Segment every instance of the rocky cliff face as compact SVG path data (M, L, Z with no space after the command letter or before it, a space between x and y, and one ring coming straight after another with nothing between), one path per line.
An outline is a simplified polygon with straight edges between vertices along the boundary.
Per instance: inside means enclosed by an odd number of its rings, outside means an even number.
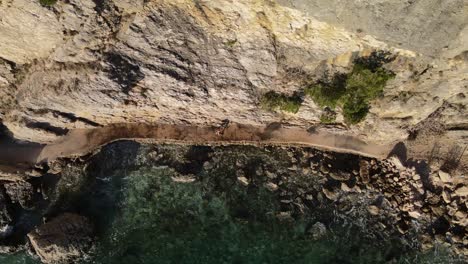
M372 50L389 50L397 59L384 66L397 76L387 83L382 96L372 102L371 109L365 120L356 125L344 125L339 108L336 124L320 128L359 136L367 140L387 143L405 139L411 134L419 147L436 138L448 145L466 140L468 120L466 108L468 85L468 43L467 39L468 7L466 1L399 1L391 0L369 1L309 1L291 0L271 1L249 0L230 1L166 0L149 1L107 0L59 1L51 6L41 6L38 0L1 0L0 8L0 119L16 138L38 142L51 142L75 128L94 127L114 123L156 122L181 124L208 125L227 118L236 122L259 125L279 121L294 126L308 127L320 125L323 108L307 97L298 113L265 110L259 106L260 97L269 91L290 94L328 74L350 71L356 57L368 55Z

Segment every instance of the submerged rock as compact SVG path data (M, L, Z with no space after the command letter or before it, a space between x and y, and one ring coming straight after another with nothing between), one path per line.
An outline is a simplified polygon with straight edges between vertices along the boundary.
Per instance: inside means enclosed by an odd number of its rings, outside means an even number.
M70 213L65 213L42 225L28 235L29 240L36 253L40 258L43 263L75 263L74 260L82 258L90 248L92 242L93 228L91 222L85 217Z
M327 229L325 225L324 224L320 222L316 222L310 229L309 232L311 235L313 239L319 239L324 237L327 233Z
M267 182L269 183L265 184L265 186L268 190L273 192L277 190L278 190L278 185L275 184L271 182Z
M242 176L237 178L238 182L244 186L248 186L249 184L249 180L245 177Z

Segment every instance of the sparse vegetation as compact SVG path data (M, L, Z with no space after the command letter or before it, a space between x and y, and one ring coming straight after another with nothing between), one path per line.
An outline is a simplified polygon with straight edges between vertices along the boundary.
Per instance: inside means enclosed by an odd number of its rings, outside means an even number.
M39 0L40 4L43 6L52 6L58 1L56 0Z
M309 95L319 106L324 107L329 107L333 109L336 107L340 99L345 95L346 91L346 74L338 74L333 76L332 80L328 81L328 80L315 83L305 88L305 94Z
M390 53L381 51L375 51L370 56L357 58L354 62L354 66L351 72L347 74L336 74L329 80L325 79L309 85L302 92L311 97L319 106L333 110L337 107L341 107L342 109L345 122L349 124L354 124L358 123L364 119L369 111L371 101L381 95L388 80L394 78L394 73L383 68L384 64L394 60ZM302 96L298 91L291 96L270 91L261 97L261 106L266 109L271 110L280 110L293 113L297 113L303 101ZM331 123L335 121L335 117L323 114L320 119L322 123Z
M270 91L263 95L260 102L261 106L265 109L272 110L281 110L286 112L297 113L303 101L302 96L296 92L292 96L288 96L284 94L277 93L273 91Z
M341 105L343 113L346 123L355 124L363 120L367 114L370 108L370 102L382 94L384 88L388 80L394 77L393 73L383 68L382 65L392 59L388 53L380 52L375 52L370 56L356 59L355 64L352 71L343 77L341 75L335 78L329 83L319 83L313 84L305 89L305 93L312 97L319 106L334 108Z
M233 40L229 40L224 43L227 47L231 48L237 43L237 39L231 39Z
M320 118L320 122L324 124L330 124L335 122L336 120L336 119L327 115L323 114L322 114Z
M320 122L323 124L330 124L335 122L336 120L336 112L335 112L331 109L329 107L325 107L324 111L321 116L320 118Z
M447 153L444 161L440 169L449 173L450 173L456 170L459 166L463 155L468 147L468 146L452 145L449 149Z

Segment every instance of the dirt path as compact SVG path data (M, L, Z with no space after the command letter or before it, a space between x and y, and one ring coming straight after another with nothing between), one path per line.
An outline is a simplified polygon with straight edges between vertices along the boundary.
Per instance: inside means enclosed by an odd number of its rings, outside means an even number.
M146 139L155 142L169 142L189 144L244 144L267 145L295 145L315 147L340 152L352 153L379 158L384 158L390 152L391 146L371 145L353 137L322 132L318 133L310 133L302 129L294 128L283 128L276 123L266 127L259 127L237 124L231 124L225 129L223 134L216 133L216 127L204 127L162 124L153 125L145 124L118 124L100 128L87 130L83 129L74 130L57 142L45 146L35 160L41 162L53 160L59 157L82 155L110 142L121 139Z

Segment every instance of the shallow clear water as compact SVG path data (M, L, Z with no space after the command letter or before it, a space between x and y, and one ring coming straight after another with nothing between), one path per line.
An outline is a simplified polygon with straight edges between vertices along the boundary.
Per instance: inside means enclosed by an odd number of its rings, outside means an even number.
M281 203L276 195L264 188L262 184L243 186L228 168L213 170L208 174L201 172L191 184L172 180L179 175L167 166L130 172L118 171L111 178L101 179L99 191L90 196L88 208L94 208L94 214L100 221L101 238L94 259L88 263L140 263L144 264L157 263L347 263L383 263L391 257L398 263L437 263L436 253L425 256L400 255L401 246L389 241L374 241L366 238L361 230L351 225L344 227L330 221L328 234L317 240L309 228L318 220L332 218L333 213L324 209L302 216L294 216L294 220L278 220L277 216L281 210ZM442 255L440 263L446 263Z
M445 257L437 252L422 256L410 255L398 255L399 247L388 241L373 241L365 238L362 231L351 226L343 227L329 223L328 234L317 240L313 238L315 234L310 232L310 226L318 220L329 216L327 210L318 210L314 213L288 220L278 220L277 216L281 210L281 203L274 194L262 187L246 187L241 184L229 173L221 169L209 175L201 173L193 183L174 181L179 174L167 167L145 168L133 172L117 171L108 177L96 179L94 187L80 197L80 211L92 216L97 221L98 241L93 257L85 263L121 264L136 263L146 264L159 263L351 263L384 263L392 256L396 263L449 263ZM23 254L18 254L13 256L0 256L0 263L11 264L25 264L40 263Z

